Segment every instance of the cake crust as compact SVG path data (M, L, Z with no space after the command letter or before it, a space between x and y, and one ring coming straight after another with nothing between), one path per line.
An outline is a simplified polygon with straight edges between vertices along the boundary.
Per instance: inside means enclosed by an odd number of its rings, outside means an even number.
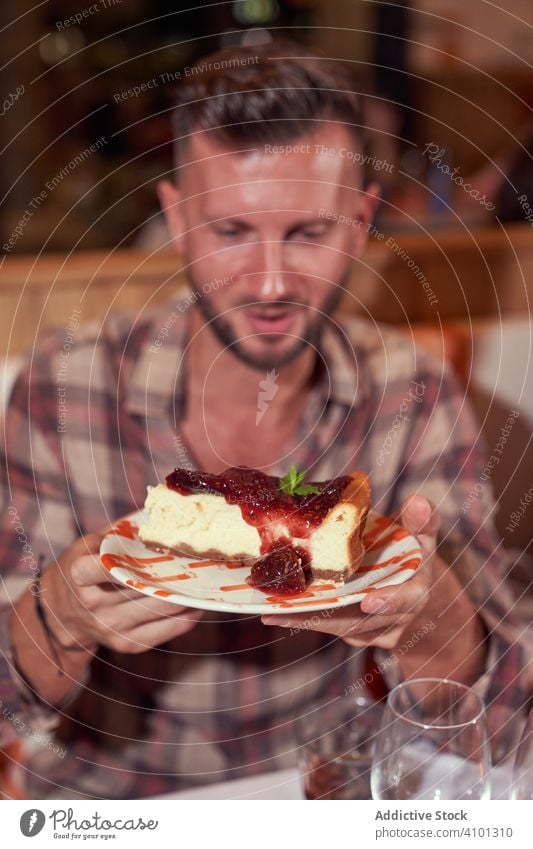
M200 551L184 543L179 548L175 547L167 547L163 546L159 543L143 538L143 543L149 548L159 553L170 554L177 556L181 556L192 557L196 559L206 559L230 562L236 561L240 561L245 565L249 562L254 559L250 554L240 553L230 556L216 549L212 548Z

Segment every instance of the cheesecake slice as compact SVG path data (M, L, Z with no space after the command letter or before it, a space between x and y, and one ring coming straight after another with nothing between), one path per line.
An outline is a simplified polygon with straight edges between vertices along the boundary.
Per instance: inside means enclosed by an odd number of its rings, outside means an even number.
M239 561L251 568L250 585L268 592L289 593L304 591L310 581L331 583L339 587L357 571L364 553L363 534L370 503L370 487L367 475L359 471L335 479L291 488L285 480L245 467L235 467L217 475L177 468L160 485L149 487L145 504L148 520L140 529L139 537L146 545L159 551L223 561Z

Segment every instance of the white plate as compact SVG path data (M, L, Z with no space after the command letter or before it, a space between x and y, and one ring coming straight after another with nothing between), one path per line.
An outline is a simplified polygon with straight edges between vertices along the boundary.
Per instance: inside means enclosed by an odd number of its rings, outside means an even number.
M368 593L385 586L401 584L415 573L421 561L421 550L415 537L388 518L373 513L369 514L365 536L366 553L362 565L354 577L342 587L311 584L304 593L292 596L266 594L247 585L246 580L250 573L250 567L227 564L223 562L160 554L148 548L138 539L137 530L145 520L145 514L141 511L118 522L103 540L100 549L102 563L116 580L147 595L160 597L175 604L216 611L255 614L287 613L287 610L304 612L344 606L361 601Z

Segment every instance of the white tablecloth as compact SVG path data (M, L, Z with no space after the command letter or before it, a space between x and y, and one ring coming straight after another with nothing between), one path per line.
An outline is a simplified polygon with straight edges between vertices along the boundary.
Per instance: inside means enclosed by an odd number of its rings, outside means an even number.
M250 777L213 784L198 788L165 795L157 798L166 799L222 800L227 799L301 800L304 798L301 788L298 771L291 768Z
M266 800L300 800L304 799L297 769L287 769L215 784L158 797L162 799L223 800L259 799ZM507 799L511 782L511 766L502 766L492 770L492 799Z

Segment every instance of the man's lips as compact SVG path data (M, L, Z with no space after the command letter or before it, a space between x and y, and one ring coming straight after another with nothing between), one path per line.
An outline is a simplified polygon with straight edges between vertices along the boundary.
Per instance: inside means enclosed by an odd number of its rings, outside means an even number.
M255 306L246 308L244 312L247 319L254 331L262 333L287 333L295 322L298 310L296 307L289 306L279 307L259 307Z

